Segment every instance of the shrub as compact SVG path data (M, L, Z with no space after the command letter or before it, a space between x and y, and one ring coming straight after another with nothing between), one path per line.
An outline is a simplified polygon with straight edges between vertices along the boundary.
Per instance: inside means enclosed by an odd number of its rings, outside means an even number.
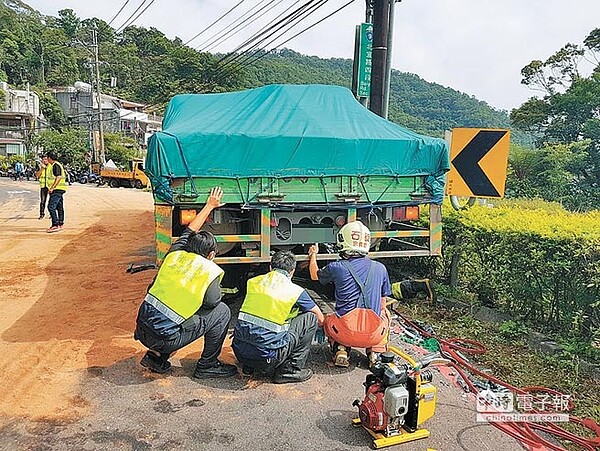
M442 271L448 283L453 270L456 275L455 285L466 291L476 294L480 303L498 307L532 321L539 322L550 328L570 331L577 336L589 339L600 327L597 306L600 282L600 211L581 214L567 212L556 204L546 204L539 201L503 201L491 206L478 206L458 212L450 209L445 210L444 255L442 261Z

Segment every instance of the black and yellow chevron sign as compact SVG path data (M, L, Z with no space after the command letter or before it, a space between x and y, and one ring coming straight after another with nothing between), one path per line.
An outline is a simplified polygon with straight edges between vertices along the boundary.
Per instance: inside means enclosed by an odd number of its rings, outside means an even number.
M448 174L446 191L448 195L459 196L495 198L503 197L504 193L510 140L510 131L505 129L454 128L452 132L450 151L451 168Z

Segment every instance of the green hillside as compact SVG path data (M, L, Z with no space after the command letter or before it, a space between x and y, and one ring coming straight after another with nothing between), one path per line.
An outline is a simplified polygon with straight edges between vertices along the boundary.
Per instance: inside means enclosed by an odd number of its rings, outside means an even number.
M184 92L210 92L242 89L272 83L314 83L335 84L349 87L351 83L352 60L336 58L328 59L302 55L286 49L267 55L255 64L240 71L222 71L217 64L217 55L198 52L184 45L179 38L169 39L159 30L131 26L118 33L99 18L83 19L76 16L72 10L60 10L58 17L43 16L19 0L3 0L0 4L0 79L20 88L27 83L39 90L60 86L72 85L77 80L90 81L89 61L91 48L81 44L89 43L93 27L99 29L100 59L107 64L102 66L103 87L107 93L154 105L160 110L173 95ZM415 75L393 71L390 110L390 119L413 130L435 136L443 136L444 130L459 126L482 127L508 127L509 121L507 113L495 110L485 103L452 89L428 82ZM111 76L117 78L116 88L108 88ZM43 102L43 108L50 102Z
M415 75L394 70L392 74L390 102L390 119L406 127L422 133L442 137L445 130L455 127L509 127L509 118L506 112L493 109L487 104L468 95L440 85L428 82ZM270 54L261 59L253 66L246 68L243 78L245 87L254 87L272 83L316 83L335 84L350 87L352 72L352 60L336 58L325 59L314 56L306 56L288 49L283 49L274 54ZM517 138L523 139L522 134L517 133Z

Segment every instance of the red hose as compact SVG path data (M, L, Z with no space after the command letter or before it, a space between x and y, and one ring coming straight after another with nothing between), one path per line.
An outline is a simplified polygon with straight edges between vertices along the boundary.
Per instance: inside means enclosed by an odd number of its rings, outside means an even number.
M593 432L596 436L590 439L575 434L560 427L555 423L548 423L544 424L520 422L503 423L491 422L490 424L524 444L534 447L542 446L555 451L565 451L564 448L550 442L541 436L537 431L546 433L574 443L589 451L595 451L600 448L600 425L592 419L583 419L570 415L569 422L582 426ZM560 392L546 387L534 386L518 388L478 369L465 360L458 352L477 355L484 354L487 350L485 346L475 340L458 338L442 339L424 330L400 312L394 310L404 322L427 338L435 338L440 344L440 349L454 360L453 367L472 393L478 393L478 389L466 374L464 370L468 371L496 384L507 388L514 393L521 394L544 393L563 396ZM570 398L567 411L573 410L575 406ZM531 413L541 413L537 410L533 409Z

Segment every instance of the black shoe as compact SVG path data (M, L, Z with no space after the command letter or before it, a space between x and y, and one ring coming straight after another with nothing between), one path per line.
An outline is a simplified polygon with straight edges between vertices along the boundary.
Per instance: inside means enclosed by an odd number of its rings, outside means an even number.
M295 383L303 382L309 380L313 376L313 372L309 367L304 369L298 369L290 371L280 372L276 372L272 380L272 382L276 384Z
M193 374L193 378L204 379L209 378L230 377L239 374L236 365L225 364L219 361L217 361L213 366L207 367L200 367L197 365Z
M244 365L242 368L242 373L246 375L253 375L255 372L255 368Z
M44 218L45 216L46 215L42 214L38 217L38 220L40 220Z
M167 372L171 368L171 364L168 360L168 355L162 353L160 357L150 351L148 351L145 355L140 362L141 365L147 368L151 371L156 373L163 374Z

